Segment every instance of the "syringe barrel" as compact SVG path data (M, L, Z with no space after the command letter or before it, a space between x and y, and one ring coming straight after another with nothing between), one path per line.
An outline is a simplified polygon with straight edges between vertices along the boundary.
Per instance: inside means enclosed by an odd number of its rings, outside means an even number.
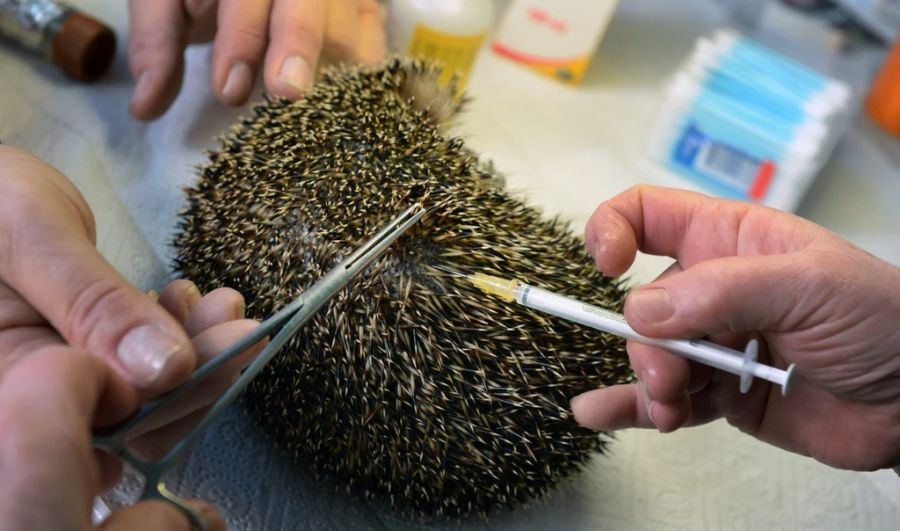
M586 326L675 352L687 358L733 374L740 374L743 363L742 353L725 347L701 340L664 339L652 338L640 335L629 325L622 314L591 305L532 286L522 284L517 291L516 300L525 306L570 320Z
M654 345L679 354L685 357L733 374L740 375L744 362L741 352L702 340L696 339L689 340L675 339L656 339L646 338L639 341Z
M567 319L589 327L632 339L643 338L627 324L624 316L615 312L587 304L574 299L553 293L543 289L523 284L517 289L516 300L522 305Z

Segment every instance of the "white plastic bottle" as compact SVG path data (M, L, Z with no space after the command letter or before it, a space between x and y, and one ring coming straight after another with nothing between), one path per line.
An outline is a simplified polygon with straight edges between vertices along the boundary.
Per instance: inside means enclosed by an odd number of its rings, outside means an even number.
M458 76L458 87L465 87L476 57L494 21L494 0L390 0L388 8L388 34L391 50L395 52L434 59L444 64L445 70L441 82L447 82L454 73Z

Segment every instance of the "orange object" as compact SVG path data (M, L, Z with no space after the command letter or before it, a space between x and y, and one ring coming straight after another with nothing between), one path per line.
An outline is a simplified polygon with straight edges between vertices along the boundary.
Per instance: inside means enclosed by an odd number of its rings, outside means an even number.
M880 72L873 83L865 102L865 107L870 117L881 127L895 135L900 136L900 39L894 44Z

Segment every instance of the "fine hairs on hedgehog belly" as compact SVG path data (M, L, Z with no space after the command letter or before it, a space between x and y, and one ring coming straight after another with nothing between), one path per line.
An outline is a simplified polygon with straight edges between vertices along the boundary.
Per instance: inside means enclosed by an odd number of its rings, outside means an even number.
M246 294L248 315L262 319L279 309L406 207L418 200L435 209L324 308L254 382L242 400L276 443L346 485L349 490L408 514L460 516L520 505L541 495L605 447L605 437L579 427L570 416L569 399L583 391L632 380L623 340L490 298L439 268L512 277L599 305L620 308L624 294L617 283L597 273L579 240L562 221L548 219L503 189L497 174L445 130L461 105L453 89L439 86L437 66L394 58L378 66L332 69L301 101L267 100L230 130L219 149L211 153L189 195L176 240L178 269L205 290L228 285Z

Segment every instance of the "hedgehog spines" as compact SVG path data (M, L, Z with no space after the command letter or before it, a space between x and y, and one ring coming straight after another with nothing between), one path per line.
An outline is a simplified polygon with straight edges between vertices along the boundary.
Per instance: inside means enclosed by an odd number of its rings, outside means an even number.
M502 305L436 267L514 277L600 305L619 307L624 296L618 284L602 277L586 259L581 242L558 220L548 220L497 185L503 179L459 140L448 136L446 125L463 103L453 90L437 86L436 68L425 63L395 59L377 67L333 69L299 102L268 98L223 137L221 149L212 151L189 195L176 243L178 269L205 290L227 284L245 293L248 315L263 319L288 302L413 200L424 200L435 209L311 320L286 350L277 356L251 386L243 399L275 441L296 455L309 456L317 471L343 478L350 490L412 513L457 516L521 504L540 495L602 448L605 440L573 423L568 407L570 397L594 387L631 379L623 341L518 307Z

